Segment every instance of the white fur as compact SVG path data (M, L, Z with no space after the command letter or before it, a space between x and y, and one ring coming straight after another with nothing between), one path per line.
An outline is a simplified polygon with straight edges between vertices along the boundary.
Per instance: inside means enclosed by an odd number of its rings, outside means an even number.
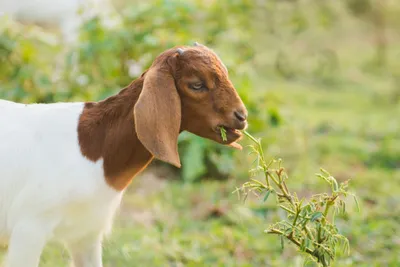
M68 246L77 267L101 267L101 241L104 233L111 229L112 219L122 197L122 192L118 192L108 186L104 178L101 159L95 163L82 156L78 142L77 129L79 117L83 109L83 103L66 103L25 105L0 100L0 240L9 244L6 267L37 267L43 246L51 239L63 242Z

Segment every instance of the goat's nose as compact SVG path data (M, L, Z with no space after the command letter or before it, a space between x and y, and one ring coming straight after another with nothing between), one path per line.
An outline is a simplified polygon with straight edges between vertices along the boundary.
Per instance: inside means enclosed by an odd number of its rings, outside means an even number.
M241 111L234 111L234 114L237 119L242 122L246 120L247 118L247 114L245 112Z

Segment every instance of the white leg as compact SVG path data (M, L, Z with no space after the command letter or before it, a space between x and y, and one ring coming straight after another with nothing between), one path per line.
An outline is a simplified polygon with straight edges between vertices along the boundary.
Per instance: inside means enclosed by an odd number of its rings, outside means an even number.
M72 267L102 267L102 249L101 238L89 238L76 243L68 244L69 250L71 254L72 258Z
M37 267L39 264L40 256L49 236L49 229L44 229L42 225L31 221L27 222L19 223L13 229L9 244L4 267Z

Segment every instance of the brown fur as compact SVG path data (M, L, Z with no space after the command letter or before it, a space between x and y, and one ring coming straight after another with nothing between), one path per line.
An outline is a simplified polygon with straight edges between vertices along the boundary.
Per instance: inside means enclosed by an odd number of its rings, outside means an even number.
M130 182L132 178L150 163L153 157L139 140L136 134L132 111L141 91L144 78L140 78L124 89L118 94L98 103L86 103L84 110L80 118L78 130L79 141L82 154L92 161L96 161L102 158L104 171L107 183L117 190L123 190Z
M180 132L181 116L181 102L175 84L174 76L170 71L175 69L176 63L176 55L170 57L165 60L161 60L161 63L155 62L150 70L147 72L142 91L134 108L134 117L136 125L136 132L139 139L148 150L159 159L179 167L181 166L178 151L177 144L178 136Z
M236 118L233 112L238 111L247 116L247 112L241 100L229 79L226 68L215 54L203 45L194 47L181 47L184 53L177 53L177 48L168 50L157 57L150 69L118 94L103 101L86 103L80 118L78 129L79 142L82 154L91 161L104 160L103 165L105 176L108 184L116 190L123 190L129 184L133 177L147 166L154 157L174 165L180 167L179 156L177 150L177 139L180 132L185 130L223 144L230 144L239 139L240 134L228 130L228 141L223 141L217 128L222 125L232 129L243 129L247 123ZM203 81L208 89L197 91L190 88L190 83Z

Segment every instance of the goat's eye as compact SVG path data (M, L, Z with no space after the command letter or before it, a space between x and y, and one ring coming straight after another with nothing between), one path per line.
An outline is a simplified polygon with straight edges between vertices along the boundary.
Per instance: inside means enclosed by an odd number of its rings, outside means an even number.
M197 83L191 84L190 87L194 90L202 90L206 89L206 88L203 83L199 82Z

